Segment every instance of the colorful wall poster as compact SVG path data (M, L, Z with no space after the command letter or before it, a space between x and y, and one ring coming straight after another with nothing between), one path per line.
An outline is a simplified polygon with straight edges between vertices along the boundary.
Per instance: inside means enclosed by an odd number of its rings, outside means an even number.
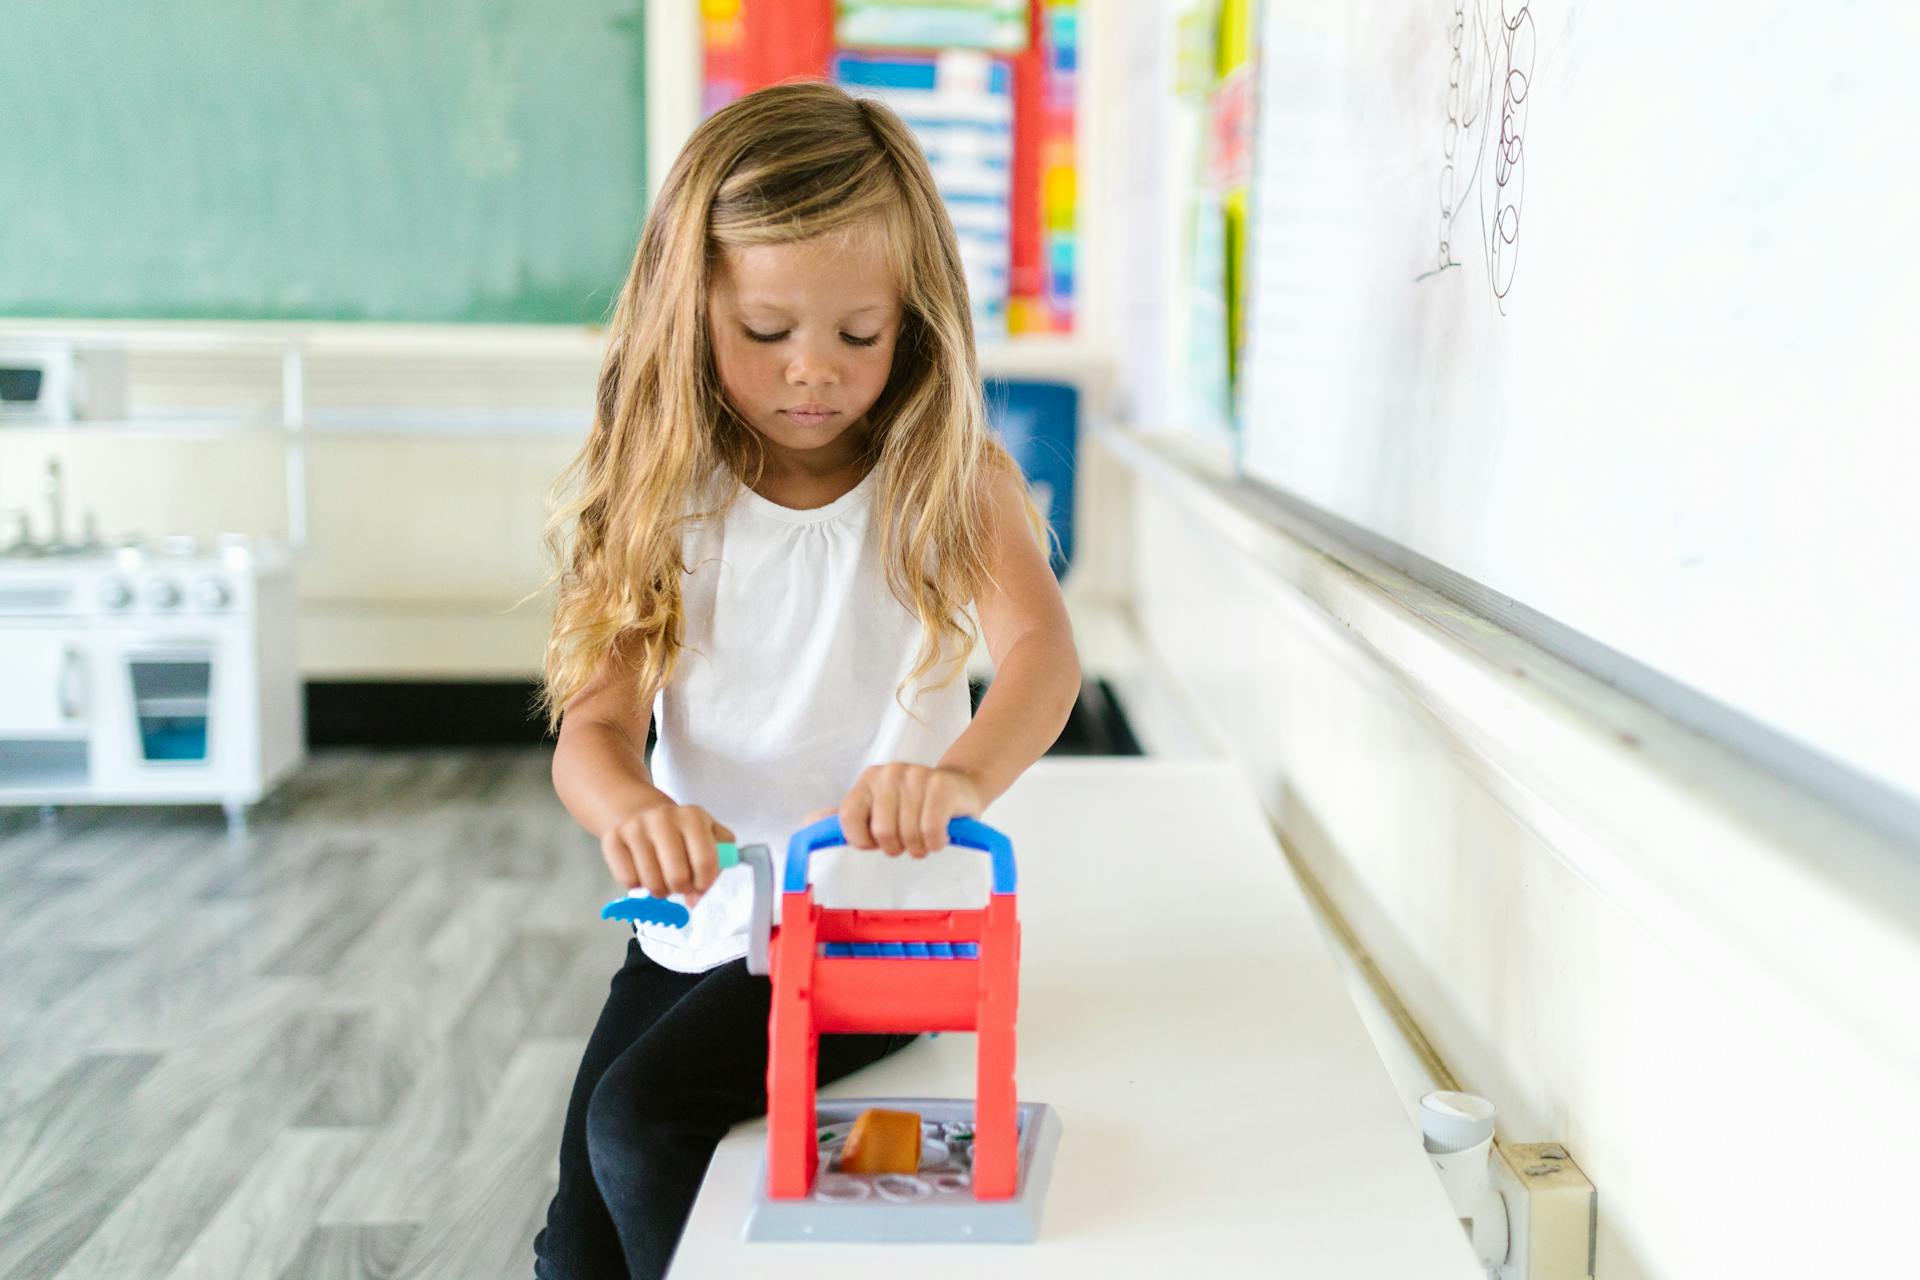
M1212 93L1207 185L1220 199L1221 233L1225 259L1223 272L1227 327L1226 344L1230 398L1236 421L1241 362L1245 336L1245 306L1248 253L1248 206L1251 181L1255 117L1255 85L1254 0L1222 0L1219 33L1218 81Z
M1008 328L1013 334L1071 331L1077 278L1077 175L1075 146L1079 7L1075 0L1037 0L1032 13L1033 38L1028 52L1015 59L1015 146L1013 260Z
M901 115L924 149L936 184L953 222L972 301L976 332L984 340L1007 333L1013 114L1010 67L1003 61L969 51L946 51L932 57L840 54L833 61L833 79L851 90L879 98Z
M700 0L702 36L703 68L701 114L703 119L746 93L745 64L745 23L744 0Z
M1198 103L1203 133L1189 212L1187 417L1197 429L1230 432L1238 420L1241 355L1244 346L1249 194L1255 109L1252 27L1255 0L1201 0L1185 8L1177 18L1181 53L1176 90L1181 98Z
M836 37L841 48L891 50L964 48L1003 53L1019 52L1027 47L1029 36L1029 5L1027 0L919 0L909 3L885 0L839 0Z

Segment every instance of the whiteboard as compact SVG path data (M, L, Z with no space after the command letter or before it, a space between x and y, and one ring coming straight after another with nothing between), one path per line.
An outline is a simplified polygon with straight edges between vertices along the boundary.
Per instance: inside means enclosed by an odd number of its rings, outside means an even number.
M1915 410L1920 298L1920 9L1895 3L1583 4L1560 0L1381 0L1360 6L1265 0L1242 462L1248 475L1499 593L1793 739L1873 783L1920 795L1920 457Z

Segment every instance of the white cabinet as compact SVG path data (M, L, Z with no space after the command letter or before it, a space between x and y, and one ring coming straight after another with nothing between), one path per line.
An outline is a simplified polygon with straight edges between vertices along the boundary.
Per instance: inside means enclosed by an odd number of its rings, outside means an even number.
M84 643L69 624L30 625L16 622L0 632L0 739L71 738L85 736L90 689L88 657Z

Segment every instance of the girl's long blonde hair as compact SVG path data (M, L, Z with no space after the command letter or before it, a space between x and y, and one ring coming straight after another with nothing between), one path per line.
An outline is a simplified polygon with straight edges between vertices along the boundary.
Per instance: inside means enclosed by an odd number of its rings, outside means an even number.
M808 240L878 220L902 296L903 317L888 383L869 412L862 464L878 472L876 517L882 520L881 556L890 590L922 623L923 641L907 686L943 666L942 685L963 671L975 634L965 610L989 575L988 483L996 470L1018 468L987 427L967 292L956 237L921 151L907 126L887 107L823 83L790 83L751 93L715 113L694 131L664 181L613 313L589 438L555 485L545 532L555 597L542 698L551 728L615 647L633 674L636 700L666 686L682 645L682 534L690 522L719 514L739 491L735 484L712 509L697 509L705 478L723 467L744 484L756 481L765 460L758 435L731 409L720 387L709 339L706 303L715 258L724 248ZM1041 538L1046 526L1029 498L1027 518Z

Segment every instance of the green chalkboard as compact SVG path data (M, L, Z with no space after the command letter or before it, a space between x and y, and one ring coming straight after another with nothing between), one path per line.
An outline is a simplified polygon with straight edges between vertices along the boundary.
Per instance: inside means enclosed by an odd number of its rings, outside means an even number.
M643 0L0 0L0 315L50 317L592 323L603 318L626 272L646 210Z

